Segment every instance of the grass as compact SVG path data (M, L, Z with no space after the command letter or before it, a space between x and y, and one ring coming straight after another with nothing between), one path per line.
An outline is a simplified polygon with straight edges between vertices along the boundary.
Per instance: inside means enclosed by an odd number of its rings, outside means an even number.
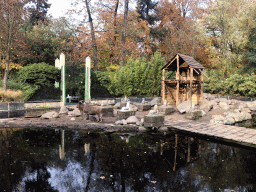
M23 102L23 95L21 90L16 90L18 91L12 90L6 90L6 91L2 89L0 89L0 102Z

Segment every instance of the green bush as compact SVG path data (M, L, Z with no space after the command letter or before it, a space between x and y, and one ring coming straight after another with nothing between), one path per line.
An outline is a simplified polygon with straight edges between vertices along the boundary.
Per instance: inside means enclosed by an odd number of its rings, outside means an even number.
M244 73L246 74L231 74L229 78L225 79L222 74L214 70L207 70L206 72L208 75L210 79L205 80L204 85L204 92L209 93L225 95L240 96L251 97L255 97L256 95L256 76L254 73L250 74Z
M41 63L36 63L28 65L19 70L18 74L22 82L31 84L36 85L42 86L46 86L50 87L50 86L54 85L55 81L59 81L60 79L60 71L56 68L55 67L50 65L43 62Z
M165 60L161 56L160 52L156 52L149 62L146 58L138 58L136 59L132 57L128 60L127 64L121 69L123 70L118 69L115 71L108 70L105 77L106 81L110 83L107 86L108 91L115 96L119 96L126 95L127 97L134 96L159 96L161 89L161 85L160 81L162 76L161 73L161 67L165 64Z
M17 74L19 78L20 83L22 84L22 89L25 101L28 100L33 97L33 95L43 87L55 88L54 87L54 83L60 81L60 71L56 68L55 67L45 63L35 63L26 66L19 70Z

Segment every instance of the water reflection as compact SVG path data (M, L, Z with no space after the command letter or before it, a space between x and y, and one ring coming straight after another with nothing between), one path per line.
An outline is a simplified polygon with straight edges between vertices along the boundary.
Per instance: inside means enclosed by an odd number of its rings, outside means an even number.
M95 133L91 133L83 130L55 129L0 129L0 188L4 191L102 191L223 191L227 189L238 191L255 191L256 168L254 166L256 159L256 155L254 151L234 147L206 141L184 135L179 135L173 132L159 133L145 133L141 134L129 133L112 133L107 134Z

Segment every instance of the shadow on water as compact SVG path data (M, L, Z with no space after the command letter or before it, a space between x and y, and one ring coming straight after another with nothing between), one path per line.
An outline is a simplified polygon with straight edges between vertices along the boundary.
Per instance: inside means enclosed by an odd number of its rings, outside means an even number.
M212 142L199 138L186 135L177 134L170 131L162 133L111 133L107 134L99 133L91 133L84 130L58 129L16 129L6 128L0 130L0 188L4 191L113 191L221 191L229 190L238 191L255 191L256 167L255 169L256 157L255 149L246 149Z

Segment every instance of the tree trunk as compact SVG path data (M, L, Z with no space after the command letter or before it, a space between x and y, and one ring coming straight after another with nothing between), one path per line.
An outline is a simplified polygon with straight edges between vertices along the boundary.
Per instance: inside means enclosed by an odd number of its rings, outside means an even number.
M88 2L88 0L85 0L85 2L87 10L89 20L91 31L92 46L93 50L93 58L94 66L94 70L97 70L98 69L97 56L97 49L95 37L95 33L92 20L91 14Z
M115 32L114 43L116 43L117 28L117 12L119 4L119 0L116 0L115 8L114 13L114 28Z
M125 57L125 53L126 47L125 49L126 35L127 26L128 10L128 6L129 0L125 0L124 18L123 25L122 41L121 54L120 69L122 70L123 65L124 66Z
M9 31L8 38L7 49L6 64L5 72L4 77L4 84L3 89L6 91L8 87L7 85L9 72L10 55L11 49L11 35Z

